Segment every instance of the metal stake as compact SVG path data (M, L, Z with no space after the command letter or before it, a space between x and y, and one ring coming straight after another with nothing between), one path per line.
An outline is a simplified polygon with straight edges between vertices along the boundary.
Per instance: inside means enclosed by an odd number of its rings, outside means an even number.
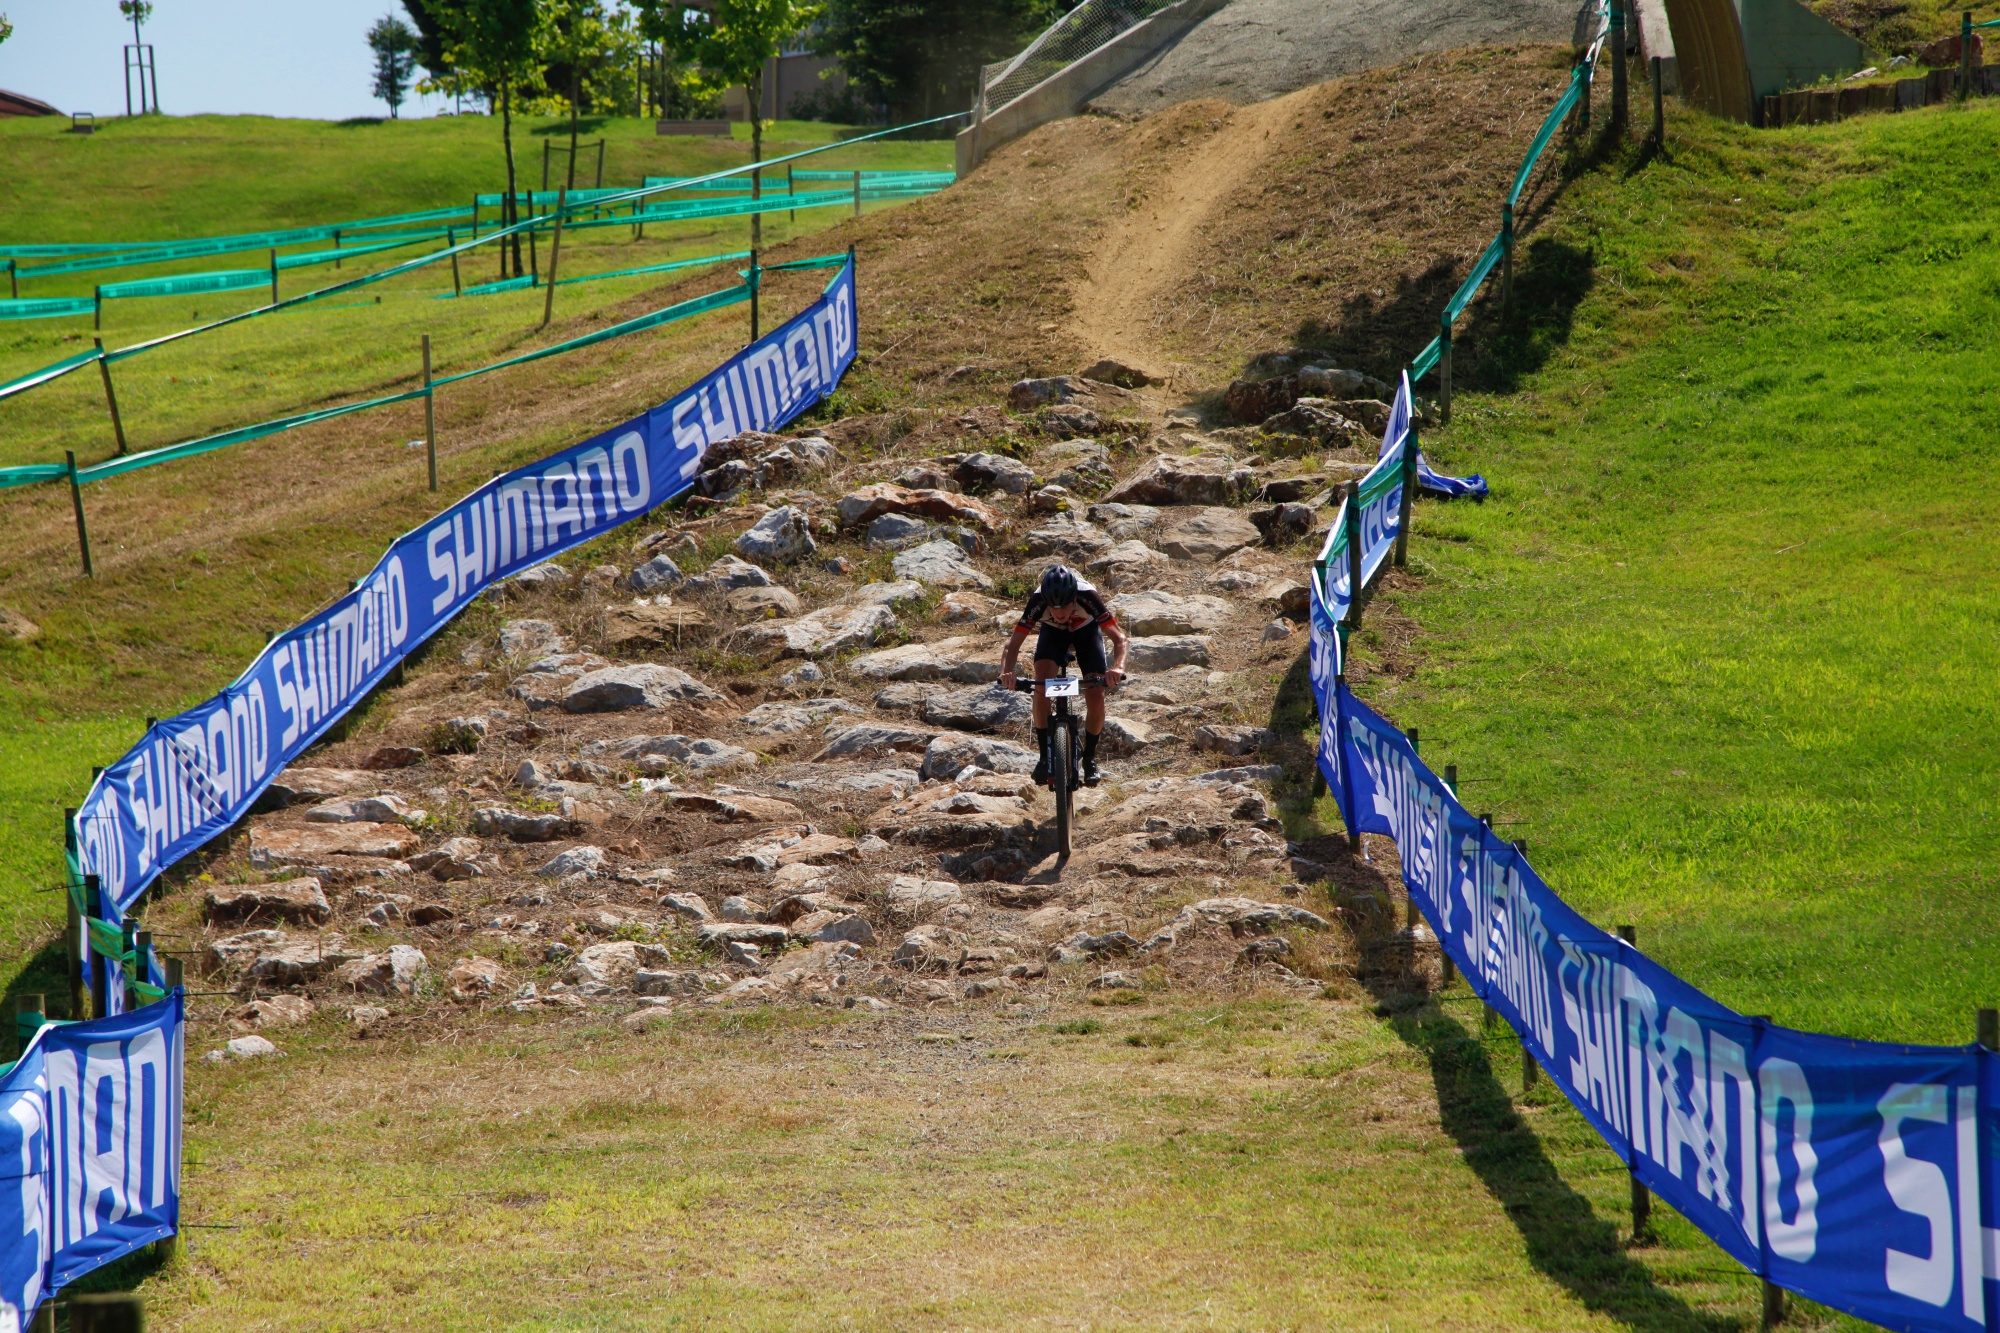
M1662 57L1654 56L1650 61L1653 109L1653 120L1652 139L1656 149L1662 148L1664 141L1663 91L1662 86Z
M1360 628L1360 613L1363 563L1362 559L1359 487L1358 482L1350 481L1346 485L1345 525L1347 537L1347 558L1350 588L1350 599L1345 622L1352 631Z
M431 347L429 334L424 334L421 341L426 427L426 441L429 482L429 491L436 492L438 488L435 436L434 393L432 382Z
M1502 305L1503 313L1511 311L1511 296L1513 276L1515 239L1514 210L1512 202L1503 202L1503 213L1501 235L1503 248L1502 263Z
M1417 485L1419 458L1419 440L1414 419L1411 420L1405 439L1401 489L1399 504L1398 529L1393 562L1398 568L1405 567L1408 538L1413 509L1413 496Z
M462 284L460 272L459 254L456 249L455 229L448 229L448 248L452 250L451 260L454 283L454 296L462 296Z
M857 168L853 173L853 215L857 218L861 217L862 207L862 172Z
M751 253L748 283L750 290L750 343L756 342L760 335L759 320L759 298L761 269L759 263L758 251L753 249Z
M277 250L273 247L270 251L269 269L270 273L270 304L276 306L279 302L279 275Z
M1972 77L1972 45L1973 35L1971 11L1963 11L1961 29L1961 52L1958 76L1957 99L1962 102L1970 96Z
M109 365L104 353L101 338L93 339L117 446L117 455L122 456L128 452L127 443L109 369Z
M66 451L67 474L72 495L73 507L80 547L83 572L86 578L94 578L90 548L75 455L74 451Z

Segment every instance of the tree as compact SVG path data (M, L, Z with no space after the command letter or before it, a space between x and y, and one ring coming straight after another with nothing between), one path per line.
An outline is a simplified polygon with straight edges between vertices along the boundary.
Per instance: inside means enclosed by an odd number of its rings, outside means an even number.
M538 73L540 56L547 39L547 14L543 0L425 0L447 36L445 62L496 97L500 109L507 179L502 222L510 226L518 222L516 165L511 132L512 99L514 91ZM523 274L519 234L511 240L513 275Z
M550 88L563 87L570 117L568 188L575 187L576 155L581 105L588 99L595 107L606 82L627 87L637 48L630 15L608 12L601 0L549 0L550 16L548 37L542 54L546 63L544 80Z
M0 43L4 43L13 33L13 25L5 13L0 13Z
M118 7L121 14L131 20L134 28L134 45L142 44L141 27L142 23L150 18L154 6L147 0L119 0Z
M977 96L979 67L1012 56L1066 10L1059 0L829 0L818 42L819 53L839 58L847 76L869 102L887 106L892 121L925 119L967 109Z
M763 77L766 64L781 51L783 41L809 27L822 13L818 0L713 0L712 11L678 8L678 14L669 11L657 25L663 40L674 54L696 66L704 80L721 87L741 84L748 95L753 164L761 162ZM752 213L752 248L761 246L761 214ZM638 0L642 12L674 5L676 0ZM761 198L761 173L752 172L752 199Z
M420 46L418 34L395 16L383 16L367 31L366 41L375 57L374 95L388 104L393 119L398 117L400 105L405 99Z

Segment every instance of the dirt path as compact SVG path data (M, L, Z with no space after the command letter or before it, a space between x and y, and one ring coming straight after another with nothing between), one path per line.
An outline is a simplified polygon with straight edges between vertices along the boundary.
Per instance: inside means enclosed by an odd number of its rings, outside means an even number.
M1163 296L1188 278L1188 258L1195 252L1204 225L1250 181L1274 146L1273 131L1284 124L1302 93L1241 108L1206 102L1175 108L1183 128L1196 132L1217 124L1205 143L1182 155L1169 171L1161 172L1147 191L1107 231L1088 260L1085 281L1074 291L1073 334L1096 356L1108 356L1169 373L1172 365L1159 338Z

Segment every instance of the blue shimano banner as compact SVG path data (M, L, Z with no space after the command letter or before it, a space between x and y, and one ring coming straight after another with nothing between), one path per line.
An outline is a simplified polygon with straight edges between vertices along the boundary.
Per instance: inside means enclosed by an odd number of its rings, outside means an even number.
M1489 493L1488 483L1478 473L1464 478L1447 476L1434 471L1420 452L1418 458L1418 484L1421 489L1452 498L1467 498L1482 499ZM1387 458L1392 450L1400 446L1408 434L1412 415L1409 376L1406 369L1402 375L1400 385L1381 447L1380 458Z
M811 306L663 405L542 461L497 477L416 531L397 539L370 574L326 610L271 642L244 674L211 700L149 728L141 742L99 776L77 814L79 873L99 875L107 906L122 914L162 870L239 821L274 777L383 680L389 671L489 587L651 510L688 489L708 445L748 430L778 429L830 395L854 358L857 336L854 272L851 259Z
M178 1230L183 1056L183 994L177 990L165 1000L127 1014L87 1022L44 1025L22 1058L0 1080L0 1333L26 1329L38 1304L76 1277Z
M1327 776L1343 780L1350 829L1394 838L1407 890L1474 991L1512 1024L1535 1059L1640 1179L1746 1267L1795 1292L1892 1329L1969 1331L2000 1327L1991 1169L1996 1058L1980 1049L1889 1045L1797 1032L1732 1012L1576 914L1539 879L1522 854L1469 814L1399 732L1335 682L1321 728L1338 736L1341 754Z

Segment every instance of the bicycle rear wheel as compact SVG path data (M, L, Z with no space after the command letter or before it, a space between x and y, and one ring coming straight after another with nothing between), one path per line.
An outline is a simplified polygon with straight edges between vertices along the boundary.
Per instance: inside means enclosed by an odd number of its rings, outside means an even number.
M1070 738L1068 728L1059 723L1050 728L1051 787L1056 809L1056 823L1059 856L1066 859L1072 854L1072 810L1071 806L1072 776L1070 761Z

